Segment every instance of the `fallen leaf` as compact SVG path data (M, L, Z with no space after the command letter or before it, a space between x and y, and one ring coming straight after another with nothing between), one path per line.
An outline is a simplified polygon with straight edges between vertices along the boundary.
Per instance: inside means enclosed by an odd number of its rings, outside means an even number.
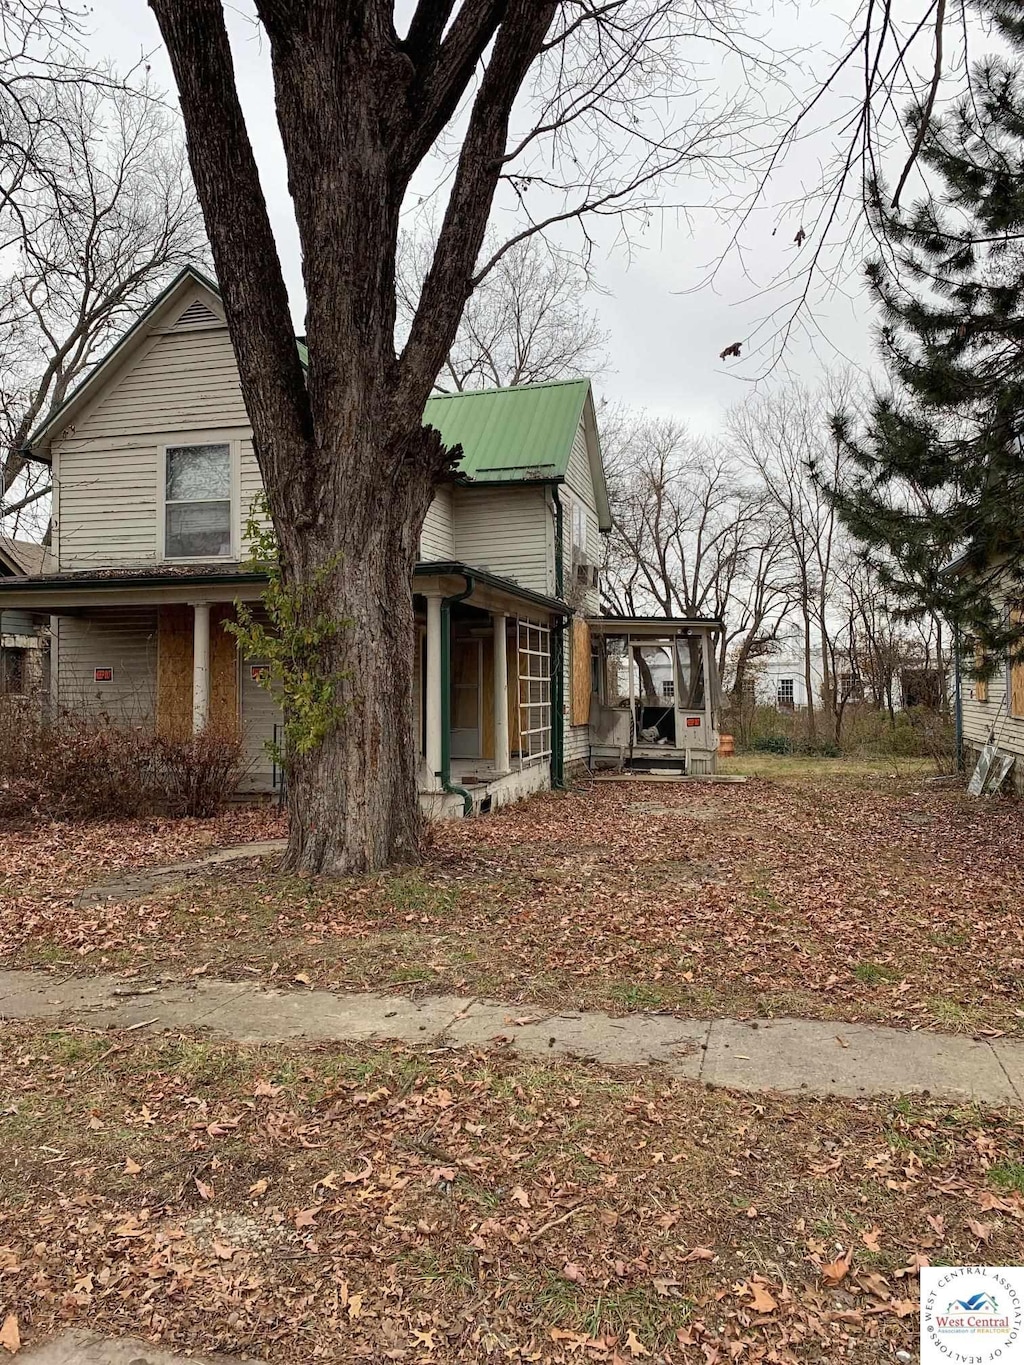
M21 1342L18 1319L15 1314L8 1314L5 1318L3 1324L0 1328L0 1345L12 1355L18 1352L21 1346Z
M202 1181L198 1177L194 1177L194 1183L201 1199L205 1201L213 1198L215 1191L213 1186Z
M131 1158L127 1157L125 1163L123 1173L131 1175L138 1175L143 1168Z
M633 1358L647 1357L651 1354L638 1339L633 1329L629 1329L627 1333L625 1345Z
M840 1257L821 1266L822 1277L828 1285L833 1286L838 1284L847 1276L852 1260L852 1246Z
M520 1186L517 1186L512 1189L510 1197L524 1209L530 1209L531 1205L529 1197L524 1188Z
M363 1297L362 1293L356 1293L349 1296L347 1305L348 1315L351 1320L359 1317L361 1312Z
M776 1300L762 1283L755 1281L749 1281L746 1286L746 1290L751 1294L751 1306L757 1313L770 1313L775 1311L778 1305Z
M294 1218L294 1226L298 1230L315 1226L315 1221L316 1215L323 1206L319 1204L305 1209L296 1211Z
M258 1197L263 1195L267 1190L269 1186L269 1181L265 1178L261 1178L249 1187L248 1193Z
M232 1259L237 1249L215 1239L212 1242L212 1248L215 1254L219 1259L227 1261Z
M988 1223L983 1223L969 1218L966 1222L966 1226L973 1236L982 1242L987 1242L991 1235L993 1225Z
M877 1225L861 1234L861 1239L867 1249L877 1253L880 1250L879 1241L881 1230Z
M562 1269L562 1275L568 1280L575 1282L582 1282L585 1278L585 1274L579 1266L570 1262L566 1262Z

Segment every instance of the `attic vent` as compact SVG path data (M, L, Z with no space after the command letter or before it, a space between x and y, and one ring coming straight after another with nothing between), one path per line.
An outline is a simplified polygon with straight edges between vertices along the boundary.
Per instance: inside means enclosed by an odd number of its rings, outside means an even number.
M177 320L176 327L186 327L204 325L221 322L216 313L199 299L193 301Z

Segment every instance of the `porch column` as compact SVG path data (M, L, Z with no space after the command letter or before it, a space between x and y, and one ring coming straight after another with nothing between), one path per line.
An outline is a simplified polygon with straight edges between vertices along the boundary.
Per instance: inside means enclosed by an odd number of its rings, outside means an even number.
M494 716L494 765L496 773L505 773L511 770L508 714L507 631L507 617L503 614L493 614L493 669L494 677L493 694Z
M440 790L441 749L441 595L428 593L427 598L425 730L425 755L428 789Z
M199 734L208 722L210 698L210 603L193 603L194 619L193 671L193 703L192 726L193 734Z

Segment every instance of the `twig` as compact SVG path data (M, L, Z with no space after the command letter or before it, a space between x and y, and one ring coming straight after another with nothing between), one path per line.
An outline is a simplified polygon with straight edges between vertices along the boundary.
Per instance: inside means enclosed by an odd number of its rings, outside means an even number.
M545 1224L527 1238L528 1243L532 1243L538 1240L549 1231L571 1219L577 1214L592 1209L593 1205L588 1203L578 1205L561 1216Z

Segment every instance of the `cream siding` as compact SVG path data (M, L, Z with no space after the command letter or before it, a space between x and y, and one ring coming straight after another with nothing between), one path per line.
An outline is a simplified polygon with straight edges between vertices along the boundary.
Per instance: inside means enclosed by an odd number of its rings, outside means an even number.
M263 490L262 476L257 461L252 440L247 437L240 442L240 524L241 538L240 551L243 559L248 558L253 548L246 537L246 526L256 500L262 496ZM263 527L269 524L269 515L262 509L257 519Z
M421 560L438 562L452 560L455 556L454 496L452 486L442 486L437 492L428 510L421 534L419 556Z
M245 791L269 791L281 782L280 768L276 772L272 753L268 747L275 739L275 726L277 743L283 742L280 728L283 722L282 710L275 696L252 677L252 666L263 661L242 658L240 662L240 719L246 771L239 785Z
M994 726L995 741L1001 749L1019 756L1019 763L1024 769L1024 718L1009 716L1008 710L1009 703L1007 669L1000 665L988 681L988 696L985 702L975 700L976 682L969 677L962 677L962 708L964 741L969 745L980 749L988 741L990 728ZM1024 778L1024 772L1014 776Z
M553 519L545 487L490 487L479 485L472 488L459 488L454 491L455 535L455 558L468 564L508 578L527 588L549 594L554 593Z
M158 553L159 484L162 446L170 440L235 439L241 441L242 508L235 510L239 524L244 523L248 500L260 485L236 368L226 328L205 328L157 334L147 342L134 364L127 365L53 446L59 469L60 496L57 511L60 569L73 569L153 563Z
M157 657L157 614L155 608L144 607L99 608L82 617L62 617L56 621L59 668L57 699L60 706L96 716L107 715L114 721L141 724L154 722ZM96 683L93 672L96 668L113 668L113 680L108 683Z

